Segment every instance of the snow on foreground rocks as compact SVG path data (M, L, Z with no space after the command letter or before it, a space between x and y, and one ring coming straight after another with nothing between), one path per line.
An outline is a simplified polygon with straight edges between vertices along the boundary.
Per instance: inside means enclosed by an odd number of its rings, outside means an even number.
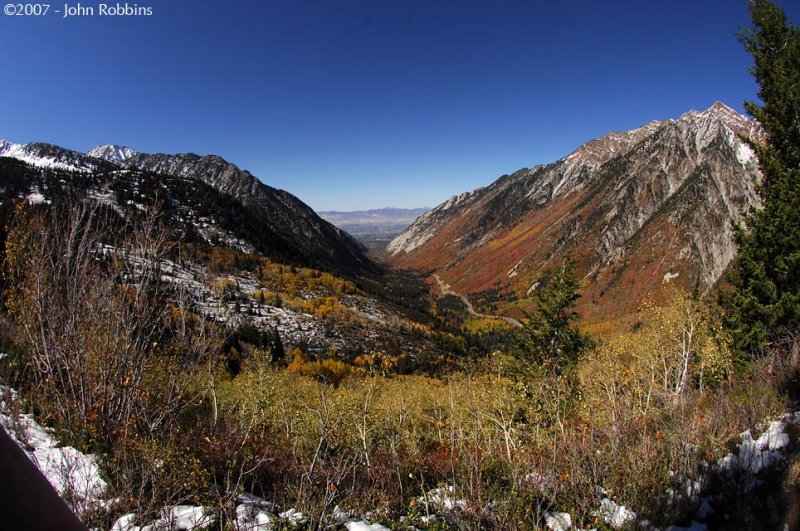
M0 423L15 442L44 475L79 518L95 511L107 511L113 507L115 501L106 499L107 484L102 477L100 469L94 456L85 454L72 447L59 447L50 430L37 423L31 415L19 413L19 402L16 391L0 384ZM217 514L212 510L202 506L179 505L164 507L155 521L140 523L135 513L127 514L117 519L111 531L170 531L207 529L217 521ZM237 531L265 531L284 526L300 527L308 523L308 518L296 509L289 509L277 515L273 513L275 505L251 494L237 496L236 517L233 528ZM357 527L364 522L353 521L353 530L370 529L382 529L378 527Z
M451 486L437 488L430 491L424 496L419 497L417 501L426 506L431 510L438 513L448 514L458 510L465 510L467 506L466 499L455 498L455 488Z
M733 472L737 470L745 470L755 474L784 459L782 450L788 446L790 441L789 436L785 431L789 424L800 424L800 412L792 414L785 414L778 420L770 423L768 428L758 439L754 440L749 429L740 435L742 441L739 445L738 455L729 454L718 462L718 468L727 472Z
M544 515L546 526L553 531L566 531L572 528L572 521L570 513L554 513L546 512Z
M19 399L13 389L0 385L0 423L79 517L94 511L107 511L114 507L114 500L108 500L107 487L95 458L70 447L60 447L50 430L38 424L30 415L20 413ZM707 467L708 475L686 487L685 496L695 502L699 508L688 527L670 526L666 531L704 531L709 529L705 523L725 501L723 494L708 491L712 475L724 478L743 492L748 492L764 483L757 475L786 460L785 453L792 443L788 428L800 425L800 411L784 414L777 420L764 423L755 438L749 429L740 434L740 441L734 450ZM290 527L300 528L309 523L309 517L292 508L279 512L276 504L254 495L245 493L238 496L229 508L235 512L231 528L237 531L262 531ZM200 506L178 505L163 508L155 521L139 522L136 514L127 514L117 519L111 530L116 531L143 531L205 529L219 523L220 515L215 509ZM429 491L416 499L417 503L432 513L425 520L436 520L466 510L467 501L457 496L454 486L443 486ZM594 515L611 529L634 528L656 530L649 522L639 519L635 512L609 498L604 496ZM382 525L355 518L351 511L343 511L336 507L331 514L332 520L350 531L380 531L388 529ZM554 531L574 530L572 516L567 513L549 512L544 514L545 526ZM664 494L670 498L677 499L685 495L671 491ZM540 480L540 476L530 475L534 480Z
M213 519L211 514L202 506L179 505L163 508L157 520L143 527L135 526L136 514L132 513L119 518L112 527L110 531L145 531L168 530L186 530L205 529L211 525Z
M740 442L733 453L728 454L709 467L709 477L692 483L686 487L686 496L697 501L699 507L688 527L670 526L666 531L708 531L708 526L702 523L716 513L715 504L726 502L722 494L713 492L701 492L713 473L721 475L734 484L743 492L748 492L764 483L757 476L760 472L764 471L786 459L785 452L792 441L786 430L793 425L800 426L800 411L783 414L779 419L764 425L764 430L755 440L750 429L740 434ZM594 514L604 523L612 529L635 528L657 530L647 520L639 520L636 513L608 498L603 498L600 507ZM551 531L564 531L572 528L572 519L568 513L545 513L545 524ZM680 495L671 490L665 494L676 500Z
M389 529L379 524L371 524L366 521L354 518L352 511L344 511L338 506L336 506L333 511L332 516L335 521L345 526L348 531L389 531Z
M266 531L291 527L300 528L309 522L308 516L292 508L275 515L276 505L250 493L246 493L236 497L235 518L232 523L232 528L236 531ZM112 527L112 531L183 531L207 529L217 522L217 515L215 510L201 506L182 505L164 508L161 513L159 519L142 526L137 525L137 515L132 513L119 518Z
M626 507L618 504L608 498L603 498L601 502L600 508L597 514L606 524L615 529L621 529L637 521L637 515Z
M104 498L107 485L103 479L95 459L92 455L86 455L71 447L61 447L48 429L40 425L29 415L13 412L18 399L14 390L0 385L0 423L16 443L45 476L59 494L79 517L91 511L108 508L108 503Z

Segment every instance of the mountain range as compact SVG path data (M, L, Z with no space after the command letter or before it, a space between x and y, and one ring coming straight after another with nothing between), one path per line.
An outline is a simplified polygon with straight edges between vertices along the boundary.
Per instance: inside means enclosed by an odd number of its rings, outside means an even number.
M158 200L181 237L263 254L278 261L325 269L353 276L373 268L363 245L347 232L363 238L367 233L372 251L386 248L385 259L395 266L424 270L453 292L470 296L480 308L514 317L524 316L526 302L544 271L555 266L567 253L575 259L583 286L578 308L588 320L597 321L634 313L644 300L662 297L667 286L677 285L701 294L716 284L736 253L733 225L743 223L746 210L760 206L756 190L761 178L758 162L745 138L764 141L760 126L719 102L704 111L690 111L674 120L654 121L627 132L615 132L590 141L558 161L506 174L486 187L456 195L431 210L385 209L350 213L326 212L320 216L292 194L268 186L251 174L215 155L141 153L125 146L103 145L84 153L44 143L16 144L0 139L0 168L5 176L2 197L28 197L40 202L64 187L80 188L118 210L140 209Z
M364 226L373 225L377 226L392 225L399 225L408 226L430 209L426 207L409 209L386 207L388 208L353 211L322 211L318 212L321 217L341 227L350 226Z
M758 125L720 102L703 111L690 111L675 120L654 121L631 131L612 133L591 141L554 163L525 168L501 177L488 186L457 195L426 213L387 246L387 258L395 265L426 270L436 274L453 289L497 305L512 315L518 313L515 301L531 295L543 271L553 267L568 253L576 262L583 288L578 311L594 322L633 313L645 299L659 299L668 283L703 293L718 281L736 253L733 224L744 222L743 213L759 204L756 190L761 177L757 159L745 139L764 140Z
M82 186L117 209L124 209L131 205L147 206L152 201L161 200L172 213L171 221L183 224L182 230L211 243L224 240L245 251L256 251L279 260L349 273L358 272L371 267L358 242L345 232L319 217L311 208L290 193L268 186L251 174L215 155L201 156L194 154L144 154L124 146L104 145L83 153L44 143L16 144L0 139L0 156L25 162L27 177L18 183L6 182L3 195L36 193L45 197L61 186L75 186L80 181ZM55 171L64 173L58 179L46 181Z

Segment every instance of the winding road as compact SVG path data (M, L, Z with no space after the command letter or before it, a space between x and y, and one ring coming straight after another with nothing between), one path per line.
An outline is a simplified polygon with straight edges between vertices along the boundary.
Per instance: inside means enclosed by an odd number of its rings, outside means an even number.
M523 327L522 323L515 319L510 317L494 315L489 315L480 313L475 310L473 304L462 294L455 291L440 278L438 274L433 275L443 295L452 295L461 299L467 308L469 314L476 317L483 318L502 320L516 327L521 328Z

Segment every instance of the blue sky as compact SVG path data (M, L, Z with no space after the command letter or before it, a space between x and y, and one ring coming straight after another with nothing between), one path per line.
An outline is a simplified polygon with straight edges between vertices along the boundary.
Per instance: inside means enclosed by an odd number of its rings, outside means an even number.
M742 112L742 100L755 98L756 86L747 71L751 60L734 37L738 28L748 23L746 0L598 1L288 0L274 1L136 0L136 5L153 7L152 17L63 17L54 13L38 18L0 16L0 47L3 59L0 136L16 142L45 141L80 150L107 143L125 144L145 152L216 153L252 172L267 184L288 190L318 210L432 206L455 194L482 186L521 167L554 161L588 140L612 130L626 130L655 119L673 118L692 108L703 109L720 100ZM791 1L778 2L796 24L800 17L800 7ZM85 0L80 4L97 8L97 0ZM63 2L50 7L63 11Z

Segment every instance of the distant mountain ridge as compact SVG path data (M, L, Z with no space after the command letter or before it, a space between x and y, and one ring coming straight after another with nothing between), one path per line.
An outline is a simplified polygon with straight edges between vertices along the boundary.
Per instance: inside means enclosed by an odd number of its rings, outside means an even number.
M428 211L428 208L405 209L386 207L388 208L346 212L336 211L319 212L320 216L340 228L355 236L368 250L377 253L382 253L390 241L410 225L421 215Z
M17 144L0 138L0 156L14 158L20 160L38 168L70 171L89 172L109 167L109 166L82 153L62 148L52 144L40 143Z
M352 211L323 211L317 212L321 217L335 224L403 224L409 225L414 222L417 218L429 210L428 207L408 209L385 207L387 208Z
M759 204L755 190L761 176L753 151L739 136L763 138L759 126L718 101L706 111L689 111L676 120L653 122L628 132L612 133L588 142L557 162L507 174L488 186L456 196L428 212L389 244L386 250L394 264L436 271L451 286L463 292L498 290L526 296L540 274L566 252L575 254L584 283L583 312L597 316L633 311L643 299L655 295L670 281L701 292L715 284L736 253L731 224L743 222L742 212Z
M310 207L288 192L270 187L251 174L215 155L202 156L193 154L144 154L130 148L112 145L98 146L85 154L50 144L16 144L3 140L0 144L0 156L15 158L42 170L60 170L90 175L103 173L103 179L119 179L126 170L169 176L175 179L193 180L208 186L239 204L243 212L230 212L228 224L233 224L232 219L250 219L249 224L259 227L263 242L271 241L280 249L281 255L305 264L344 271L358 271L371 266L359 243L346 233L319 217ZM253 227L239 227L240 232L246 232ZM114 177L107 174L116 171Z

